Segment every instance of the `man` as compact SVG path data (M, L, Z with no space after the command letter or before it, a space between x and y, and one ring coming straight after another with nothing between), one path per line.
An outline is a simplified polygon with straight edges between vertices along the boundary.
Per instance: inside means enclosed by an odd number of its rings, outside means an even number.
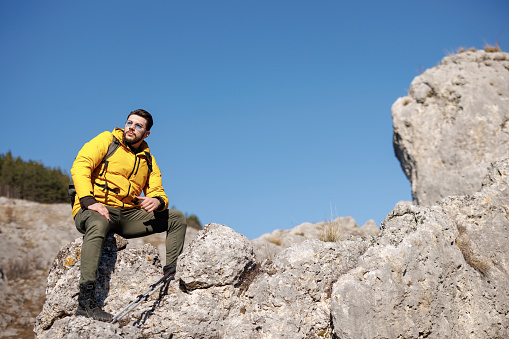
M79 304L76 314L103 321L111 321L112 315L104 311L99 307L95 298L95 281L103 243L107 233L111 231L127 238L140 237L155 233L166 232L166 265L163 269L164 274L174 274L178 257L182 251L187 226L185 217L180 211L168 209L169 200L163 189L160 170L145 141L153 124L152 116L146 110L138 109L128 115L124 130L117 128L112 132L103 132L82 147L75 160L71 170L72 177L76 191L76 196L73 207L73 215L77 229L84 235L81 253L80 290L78 300ZM116 137L119 147L104 161L102 161Z

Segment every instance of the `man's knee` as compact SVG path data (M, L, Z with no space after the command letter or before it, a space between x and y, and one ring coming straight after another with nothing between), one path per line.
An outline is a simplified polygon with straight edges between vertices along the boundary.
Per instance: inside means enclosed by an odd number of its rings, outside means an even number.
M92 215L86 219L84 226L85 234L92 234L96 236L105 237L108 232L110 227L109 222L105 217L94 211L92 211Z
M167 212L169 212L169 224L175 223L176 224L182 227L187 227L187 217L181 211L173 209L171 209Z
M184 213L183 213L178 210L168 210L168 231L172 231L181 230L185 231L187 228L187 218Z

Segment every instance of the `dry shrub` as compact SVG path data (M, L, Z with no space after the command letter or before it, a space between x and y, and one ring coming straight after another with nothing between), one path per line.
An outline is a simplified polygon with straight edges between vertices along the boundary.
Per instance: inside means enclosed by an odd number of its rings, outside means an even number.
M27 258L23 259L18 259L10 258L7 262L6 266L3 272L8 280L27 279L33 276L34 269L34 265L31 260Z

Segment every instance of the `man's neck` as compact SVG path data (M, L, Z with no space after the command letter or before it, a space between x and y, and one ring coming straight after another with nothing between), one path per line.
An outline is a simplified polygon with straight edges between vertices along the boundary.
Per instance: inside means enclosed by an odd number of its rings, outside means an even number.
M128 144L124 142L125 145L128 146L131 151L135 154L139 153L141 150L140 148L141 142L140 142L136 144Z

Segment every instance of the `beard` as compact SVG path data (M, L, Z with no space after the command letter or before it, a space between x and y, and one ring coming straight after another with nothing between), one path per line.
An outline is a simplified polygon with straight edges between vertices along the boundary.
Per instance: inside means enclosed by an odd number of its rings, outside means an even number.
M143 134L142 134L138 136L137 137L136 132L132 132L131 131L132 135L127 135L128 131L124 131L124 140L127 145L132 145L137 143L142 140L143 136Z

